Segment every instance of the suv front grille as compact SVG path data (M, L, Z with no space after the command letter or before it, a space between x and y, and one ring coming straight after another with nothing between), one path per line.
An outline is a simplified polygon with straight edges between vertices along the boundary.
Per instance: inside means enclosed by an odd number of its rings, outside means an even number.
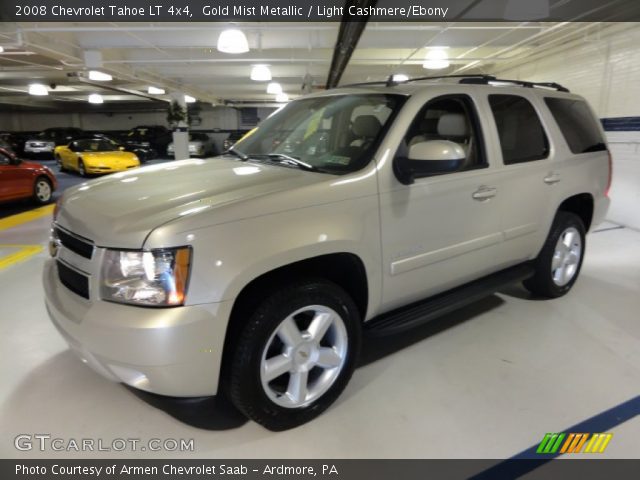
M84 298L89 299L89 281L88 277L70 268L61 261L57 261L58 276L62 284L68 289Z
M85 258L91 259L93 254L94 246L89 240L82 239L78 236L72 235L55 226L54 230L56 235L64 247Z

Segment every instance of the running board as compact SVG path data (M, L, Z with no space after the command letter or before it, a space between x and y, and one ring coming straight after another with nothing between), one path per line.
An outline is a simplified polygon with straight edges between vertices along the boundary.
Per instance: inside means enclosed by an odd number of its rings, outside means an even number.
M526 279L532 276L534 272L533 265L529 262L524 263L490 275L437 295L376 317L365 324L365 333L370 336L382 336L400 333L414 328L490 295L506 286Z

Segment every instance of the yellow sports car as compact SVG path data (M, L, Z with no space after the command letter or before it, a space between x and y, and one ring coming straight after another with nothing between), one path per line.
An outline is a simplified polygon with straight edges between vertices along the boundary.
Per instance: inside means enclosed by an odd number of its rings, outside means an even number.
M82 177L91 174L103 174L127 170L133 168L139 167L140 163L138 158L134 153L123 151L114 143L108 140L99 138L94 138L90 139L77 139L65 146L59 146L55 148L54 155L60 169L60 171L71 170L77 171Z

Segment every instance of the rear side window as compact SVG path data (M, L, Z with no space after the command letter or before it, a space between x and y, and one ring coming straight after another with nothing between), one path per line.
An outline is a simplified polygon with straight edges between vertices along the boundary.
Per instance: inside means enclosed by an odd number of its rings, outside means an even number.
M577 154L606 150L606 146L603 139L599 126L596 120L585 102L580 100L546 97L545 101L558 125L572 153Z
M528 100L520 96L496 94L489 96L489 103L492 110L499 136L503 159L503 163L506 165L538 160L547 158L549 151L549 143L543 127L535 110Z

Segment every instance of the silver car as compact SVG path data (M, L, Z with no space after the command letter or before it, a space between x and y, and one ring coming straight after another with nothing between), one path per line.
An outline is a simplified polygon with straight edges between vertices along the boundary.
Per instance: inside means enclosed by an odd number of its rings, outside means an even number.
M189 138L188 151L190 157L199 157L211 155L215 155L217 153L215 144L212 138L204 133L190 133ZM175 150L173 142L168 145L167 150L167 155L173 155Z
M295 427L319 415L337 399L355 370L363 334L380 337L405 331L520 280L539 297L563 297L577 281L585 251L585 234L603 219L609 204L611 161L601 126L584 99L555 84L536 84L472 76L447 79L338 88L292 101L221 156L210 159L187 159L114 174L67 189L57 210L44 277L45 300L50 317L72 349L89 365L106 377L146 391L173 396L225 395L248 417L275 431Z

